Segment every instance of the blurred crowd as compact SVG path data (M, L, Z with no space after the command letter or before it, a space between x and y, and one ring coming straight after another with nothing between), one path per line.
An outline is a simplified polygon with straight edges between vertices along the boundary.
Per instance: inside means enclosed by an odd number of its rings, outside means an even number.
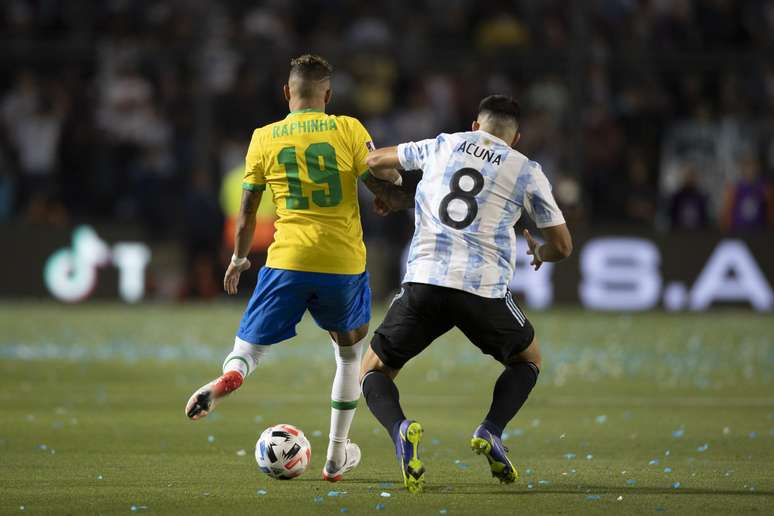
M220 245L226 212L219 191L225 177L240 166L252 129L286 115L281 89L291 57L309 51L325 56L336 66L331 112L361 117L378 146L468 129L479 98L494 92L510 93L520 100L523 110L521 151L544 166L559 201L573 226L627 225L665 230L718 229L733 233L771 230L774 225L774 58L774 0L526 0L520 1L426 0L379 2L348 0L289 1L123 0L4 0L0 12L0 219L64 225L82 219L142 223L152 238L181 234L192 253ZM411 235L404 218L377 220L364 208L368 236L402 240Z

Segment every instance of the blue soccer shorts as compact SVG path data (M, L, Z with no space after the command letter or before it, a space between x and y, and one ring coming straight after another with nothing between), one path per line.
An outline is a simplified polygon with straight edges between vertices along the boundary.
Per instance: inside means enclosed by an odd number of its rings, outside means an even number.
M256 287L241 320L237 336L248 343L266 345L280 342L296 335L296 326L306 310L310 312L319 327L325 330L342 332L353 330L369 322L371 313L371 295L368 272L356 275L316 273L261 267Z

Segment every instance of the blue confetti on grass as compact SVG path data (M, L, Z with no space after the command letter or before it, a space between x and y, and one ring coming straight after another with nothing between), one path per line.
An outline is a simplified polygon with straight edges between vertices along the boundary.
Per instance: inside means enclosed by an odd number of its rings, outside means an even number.
M673 471L671 467L665 467L663 471L665 472L663 473L672 473L672 471Z
M454 462L454 464L458 466L461 469L468 469L469 467L469 465L465 463L458 459L457 458Z
M349 509L346 507L341 507L340 510L341 513L345 513L349 512Z
M627 485L632 486L636 485L636 480L634 479L627 479L626 482Z
M675 438L681 438L684 436L685 432L683 426L672 432L672 437Z
M597 424L602 424L606 423L607 419L607 415L600 415L596 416L595 420Z
M592 501L600 500L601 497L598 495L588 495L585 500Z
M675 482L670 486L674 489L677 489L681 487L681 483L678 481L679 482Z
M315 503L322 503L324 499L322 496L315 496L313 500L314 500Z
M750 439L754 439L757 438L758 435L757 432L753 431L749 433L749 437Z
M664 455L666 456L670 456L671 453L670 450L666 450Z
M539 480L538 483L540 485L550 485L551 482L548 480Z
M440 444L442 442L437 438L432 438L431 440L431 444L436 446Z
M533 474L533 470L531 468L527 468L525 472L526 475L531 476Z
M591 454L587 454L586 457L587 460L591 460L593 459L593 455Z
M383 482L379 483L379 485L380 488L385 489L394 487L394 484L390 482Z
M332 490L331 492L330 490L327 494L328 497L336 497L345 495L348 492L344 491L338 491Z
M658 459L654 458L655 459L650 460L648 464L651 465L658 465L660 461Z
M207 438L208 443L212 444L213 443L215 442L215 437L213 435L209 435Z
M267 493L267 491L263 489L258 489L256 492L257 495L262 496L266 495Z
M375 506L375 510L383 510L385 507L386 506L382 503L379 503Z
M528 489L533 489L533 487L534 487L532 483L528 483L527 486Z
M704 444L699 446L696 450L698 452L703 452L707 450L709 446L708 442Z
M380 494L380 496L386 498L391 497L391 493L382 491Z
M564 454L564 456L566 459L571 460L576 458L576 454L574 453L568 453Z
M445 508L443 508L439 510L439 514L447 514L448 512L449 511Z

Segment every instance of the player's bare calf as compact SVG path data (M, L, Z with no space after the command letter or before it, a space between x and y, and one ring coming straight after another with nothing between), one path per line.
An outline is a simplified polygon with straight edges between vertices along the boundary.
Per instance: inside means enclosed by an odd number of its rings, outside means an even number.
M193 420L197 420L207 416L213 410L215 405L218 400L226 396L240 387L243 381L243 377L238 371L228 371L218 378L198 389L190 398L186 406L185 412L188 417Z

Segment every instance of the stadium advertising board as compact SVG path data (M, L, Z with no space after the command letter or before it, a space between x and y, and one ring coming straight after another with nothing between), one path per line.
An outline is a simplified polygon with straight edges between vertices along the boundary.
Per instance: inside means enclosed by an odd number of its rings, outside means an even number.
M660 235L602 232L576 235L574 253L565 263L557 264L547 263L537 272L531 270L524 252L527 244L520 238L516 272L510 287L530 309L546 309L555 304L578 304L590 310L639 311L654 309L700 311L719 305L731 305L763 312L774 312L774 247L767 236L728 238L710 234ZM0 228L3 242L13 242L14 246L4 246L3 267L0 271L0 298L46 297L70 303L83 301L91 298L120 300L133 303L158 294L148 292L149 275L176 274L163 268L182 268L181 260L167 259L154 264L152 257L160 255L132 228L78 226L69 230L9 227ZM378 275L382 271L370 270L371 275Z
M721 239L706 236L670 237L659 239L643 237L605 235L591 237L576 243L575 255L566 263L558 264L547 263L535 273L522 253L517 260L517 270L511 283L511 289L522 296L527 306L534 309L546 309L555 301L562 303L577 302L588 309L611 311L642 311L661 307L670 311L686 310L702 311L719 304L732 304L765 312L774 310L774 293L772 289L774 254L763 240ZM526 245L522 240L517 246L525 250Z
M146 297L147 274L152 255L151 247L141 239L135 230L128 228L96 228L86 225L68 229L12 226L0 228L0 239L4 242L13 242L14 246L6 246L3 255L3 266L0 275L0 298L46 297L69 303L81 302L93 297L103 299L116 299L131 303L139 302Z

